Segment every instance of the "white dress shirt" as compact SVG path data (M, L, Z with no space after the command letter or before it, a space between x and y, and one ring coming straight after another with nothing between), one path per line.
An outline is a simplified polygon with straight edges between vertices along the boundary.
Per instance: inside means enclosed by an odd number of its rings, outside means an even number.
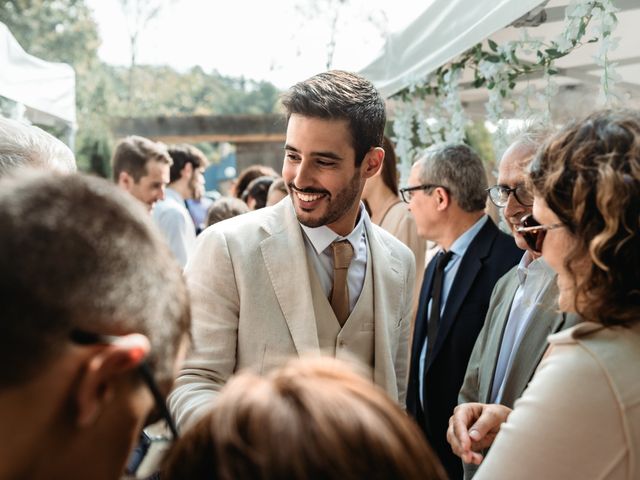
M541 298L554 275L553 271L542 258L534 259L527 250L517 268L517 272L519 284L514 297L505 329L500 349L492 386L491 403L500 403L503 393L506 378L525 331L535 310L539 306Z

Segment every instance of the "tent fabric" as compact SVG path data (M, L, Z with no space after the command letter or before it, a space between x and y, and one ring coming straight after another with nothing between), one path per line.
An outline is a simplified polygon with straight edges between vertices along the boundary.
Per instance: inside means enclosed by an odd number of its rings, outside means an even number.
M434 0L421 15L404 30L389 37L380 55L359 73L371 81L385 97L389 97L413 83L414 80L423 78L428 74L466 50L527 13L541 3L541 0L479 0L472 2L465 0Z
M26 116L31 120L46 124L62 124L73 127L76 122L75 95L75 73L72 67L66 64L48 62L26 53L4 24L0 22L0 95L26 106L27 110Z

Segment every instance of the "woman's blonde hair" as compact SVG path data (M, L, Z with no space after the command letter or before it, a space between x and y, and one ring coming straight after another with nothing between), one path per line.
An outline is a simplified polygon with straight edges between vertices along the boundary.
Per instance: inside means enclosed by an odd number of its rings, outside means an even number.
M369 381L349 370L349 365L332 358L295 360L264 377L246 371L230 380L217 401L215 409L186 434L169 454L162 472L162 479L197 478L234 480L253 479L389 479L396 478L422 480L445 479L442 469L418 428L386 395Z

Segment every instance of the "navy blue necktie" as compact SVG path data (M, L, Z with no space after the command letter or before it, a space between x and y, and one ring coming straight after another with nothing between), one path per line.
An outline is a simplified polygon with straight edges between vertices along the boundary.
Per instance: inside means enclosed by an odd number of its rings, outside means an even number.
M444 271L446 266L453 255L453 251L449 251L440 254L437 259L436 268L433 282L431 299L432 299L430 312L429 313L427 336L428 334L427 355L427 359L430 358L434 347L440 321L441 301L442 291L444 276Z

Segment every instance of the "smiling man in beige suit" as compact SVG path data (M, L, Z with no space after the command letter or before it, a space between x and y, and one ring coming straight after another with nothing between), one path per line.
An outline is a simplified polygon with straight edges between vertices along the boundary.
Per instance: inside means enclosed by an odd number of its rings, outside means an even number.
M283 102L288 117L283 175L290 196L276 205L214 225L200 236L194 256L185 269L192 295L194 323L193 332L194 350L181 372L169 404L180 426L190 425L213 405L216 395L233 373L248 366L263 372L286 357L321 353L340 358L353 358L370 367L371 380L398 402L404 405L408 355L407 351L415 272L413 256L409 249L389 234L372 224L360 199L366 180L378 172L385 156L382 146L385 117L384 103L373 86L362 77L335 70L315 76L292 87Z

